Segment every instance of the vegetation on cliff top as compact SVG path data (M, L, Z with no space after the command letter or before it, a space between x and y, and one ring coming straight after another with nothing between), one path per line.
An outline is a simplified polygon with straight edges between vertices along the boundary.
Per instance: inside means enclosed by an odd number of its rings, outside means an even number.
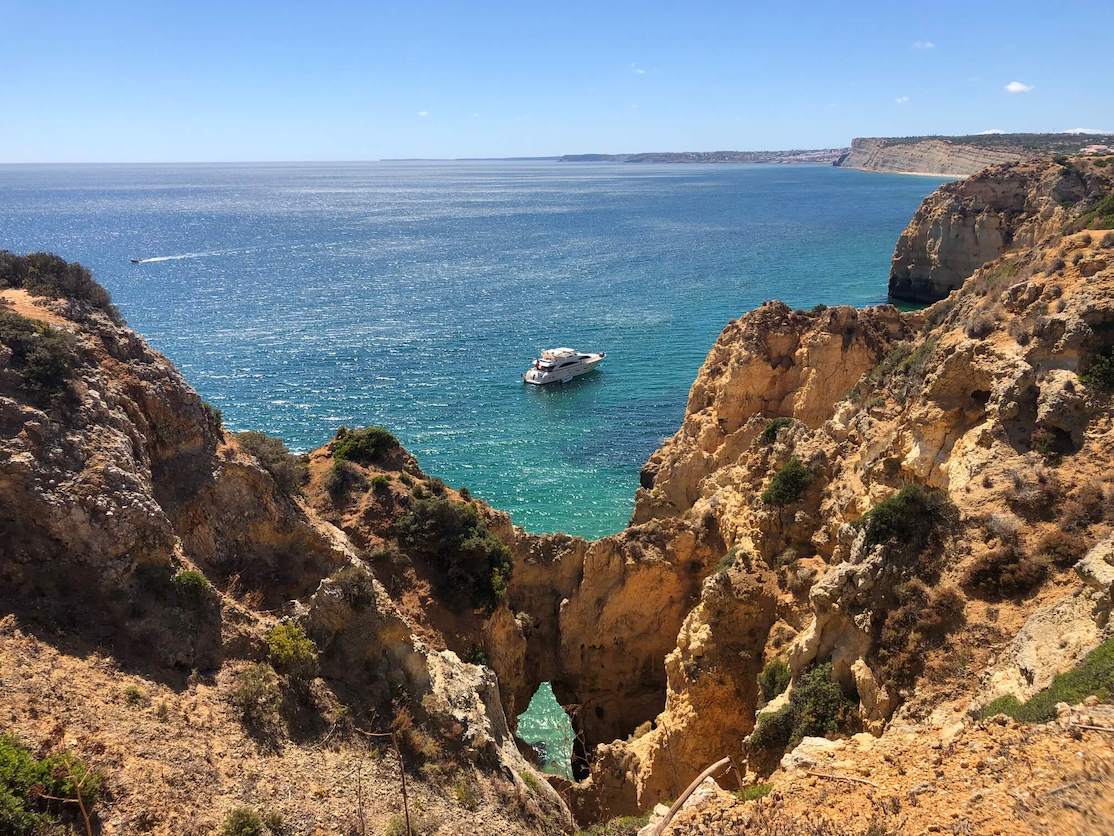
M366 465L380 461L385 454L400 446L397 438L386 429L379 426L371 426L366 428L351 430L342 426L337 432L332 451L333 458L339 462L349 461Z
M490 532L476 508L469 504L459 503L444 497L414 498L408 512L399 518L395 525L396 534L403 545L435 562L443 571L440 585L447 594L462 594L472 606L492 609L505 597L511 574L511 557L509 548Z
M928 545L937 534L943 523L955 516L954 507L944 492L914 484L905 486L892 496L880 502L853 523L856 527L865 530L865 546L868 550L876 545L883 544L899 547L911 554L918 553Z
M34 400L43 406L63 391L72 373L76 360L75 341L69 334L15 313L0 309L0 342L11 351L11 365L20 375L22 381L21 388Z
M109 293L93 279L89 270L77 262L67 262L55 254L40 252L20 256L5 250L0 250L0 289L9 288L23 289L32 295L53 298L67 298L88 302L102 309L118 322L122 319L112 304Z

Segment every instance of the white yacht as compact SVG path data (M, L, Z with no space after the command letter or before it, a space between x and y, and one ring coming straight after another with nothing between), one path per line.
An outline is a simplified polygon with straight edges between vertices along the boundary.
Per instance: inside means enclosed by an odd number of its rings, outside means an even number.
M523 374L523 381L528 384L541 385L553 383L563 383L593 370L605 357L605 353L579 353L572 348L562 347L543 351L540 357L536 359L532 367Z

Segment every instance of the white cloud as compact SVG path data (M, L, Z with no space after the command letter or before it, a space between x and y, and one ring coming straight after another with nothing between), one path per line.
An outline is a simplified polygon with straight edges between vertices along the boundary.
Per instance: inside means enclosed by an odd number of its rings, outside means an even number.
M1018 81L1012 81L1004 86L1005 91L1011 94L1017 94L1026 93L1032 91L1035 87Z
M923 40L917 40L912 43L912 49L926 50L935 48L935 44L931 41Z
M420 110L422 111L418 111L416 115L419 117L426 117L429 115L429 111L425 110Z
M900 96L894 99L897 104L902 105L907 103L911 100L909 96Z
M643 68L632 62L629 66L632 72L638 75L642 75L646 74L647 70Z
M1007 132L1002 129L992 128L993 129L988 129L978 132L978 135L986 135L1003 134Z
M1098 129L1084 128L1076 128L1063 131L1063 133L1074 134L1092 134L1099 135L1112 133L1113 132Z

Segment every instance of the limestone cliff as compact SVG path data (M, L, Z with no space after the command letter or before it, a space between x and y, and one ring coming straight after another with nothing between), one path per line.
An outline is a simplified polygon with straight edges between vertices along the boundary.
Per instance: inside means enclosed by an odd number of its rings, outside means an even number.
M1078 154L1085 148L1096 145L1114 146L1114 135L1069 134L986 134L962 136L928 136L885 138L854 138L849 151L835 162L836 166L872 171L966 177L974 174L989 166L1050 156L1056 154Z
M982 148L942 139L929 138L908 142L878 138L854 138L847 154L835 163L837 166L871 171L924 174L947 176L969 176L991 165L1022 160L1024 155L1020 149L997 148Z
M956 288L980 266L996 258L1010 248L1031 245L1060 233L1063 229L1095 208L1114 188L1114 181L1107 166L1108 157L1090 157L1058 162L1042 160L993 167L965 181L944 186L924 201L897 242L891 266L889 293L892 298L917 302L931 302L942 298Z

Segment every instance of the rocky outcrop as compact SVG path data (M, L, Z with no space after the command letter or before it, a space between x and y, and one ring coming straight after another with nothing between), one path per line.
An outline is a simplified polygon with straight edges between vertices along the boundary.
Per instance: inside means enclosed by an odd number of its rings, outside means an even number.
M152 350L105 306L73 298L52 299L17 288L0 289L0 618L0 652L7 672L9 646L62 655L70 678L102 681L100 658L141 677L136 693L158 687L179 695L200 677L227 682L208 704L235 701L245 663L269 660L267 633L280 618L303 628L316 647L318 677L267 696L267 677L254 680L261 701L286 717L268 720L266 744L290 762L267 792L307 795L300 765L307 739L332 737L354 775L367 747L355 729L380 735L392 726L411 741L411 762L453 771L475 788L456 811L491 820L509 832L562 832L573 828L567 806L533 771L516 746L494 673L426 640L429 629L413 620L403 601L393 599L366 558L401 510L368 489L354 509L363 525L346 518L356 540L318 514L297 491L281 487L263 462L242 447L166 359ZM220 776L211 778L203 794L222 793L214 808L188 812L151 801L169 790L163 779L121 770L118 762L104 764L114 795L148 811L140 828L127 813L104 822L103 833L210 831L240 790ZM5 706L6 730L37 739L37 701L10 702L5 681L0 704ZM134 733L126 722L107 727L95 722L83 731L83 753L92 757ZM248 730L226 707L219 715L219 739L241 740ZM406 470L426 479L400 448L385 458L399 478ZM151 756L158 775L159 752L178 751L169 743ZM28 344L46 347L31 365ZM316 480L322 480L325 454L318 454ZM334 817L330 832L348 828ZM365 802L352 795L348 809Z
M945 185L923 202L897 243L891 265L888 293L892 298L916 302L930 302L941 299L964 282L978 268L1013 248L1029 246L1050 236L1057 235L1113 190L1114 182L1109 175L1084 157L1067 164L1044 160L996 166L962 182Z
M709 576L703 585L699 602L688 614L677 636L677 647L666 656L667 686L665 707L648 729L626 740L599 747L590 778L574 788L574 810L589 821L605 815L634 813L673 799L708 765L728 754L738 754L743 737L752 729L758 696L755 683L763 662L756 649L764 646L775 617L777 592L775 576L761 562L739 557L724 569Z
M709 353L691 389L682 428L649 458L643 469L633 519L634 523L687 511L702 493L702 483L708 476L738 461L770 418L792 418L814 429L827 420L843 395L880 360L895 342L909 336L909 325L894 308L883 307L858 310L848 307L828 308L811 312L793 311L781 302L770 302L726 327ZM749 421L755 415L764 419L757 427Z

